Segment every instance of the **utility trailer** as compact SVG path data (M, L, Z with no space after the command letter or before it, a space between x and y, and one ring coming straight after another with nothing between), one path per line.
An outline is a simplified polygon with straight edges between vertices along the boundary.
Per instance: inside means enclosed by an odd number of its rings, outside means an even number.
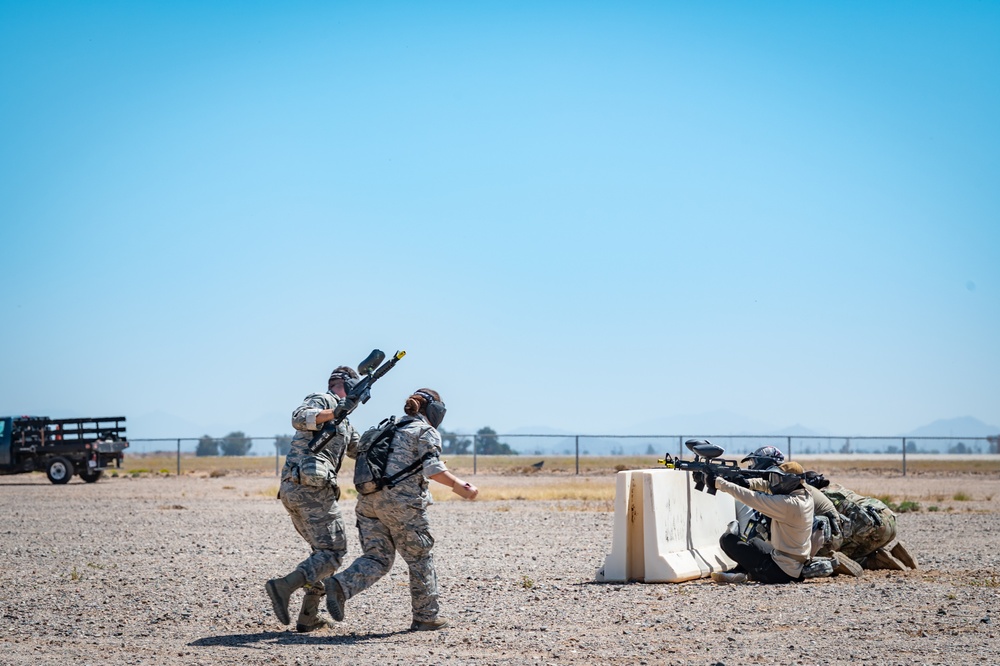
M0 475L45 471L52 484L65 484L77 473L86 483L94 483L101 477L104 470L112 466L121 467L123 452L129 445L125 435L125 417L51 419L47 417L15 416L0 418Z

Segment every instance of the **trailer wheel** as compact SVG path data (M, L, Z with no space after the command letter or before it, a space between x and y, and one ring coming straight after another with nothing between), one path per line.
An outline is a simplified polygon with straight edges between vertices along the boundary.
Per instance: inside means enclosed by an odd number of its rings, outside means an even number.
M72 462L63 457L54 457L49 463L47 469L47 478L54 484L66 484L70 480L74 473L74 467Z
M86 483L94 483L98 481L102 476L104 470L92 470L88 469L80 474L80 476Z

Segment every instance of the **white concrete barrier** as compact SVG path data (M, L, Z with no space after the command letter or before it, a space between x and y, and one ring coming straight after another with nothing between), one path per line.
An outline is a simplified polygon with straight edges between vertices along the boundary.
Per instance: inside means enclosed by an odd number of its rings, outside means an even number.
M719 539L730 521L735 519L735 503L732 497L724 493L713 495L695 490L690 473L665 469L624 471L617 474L612 548L597 576L599 582L679 582L707 576L714 571L724 571L736 565L720 549Z

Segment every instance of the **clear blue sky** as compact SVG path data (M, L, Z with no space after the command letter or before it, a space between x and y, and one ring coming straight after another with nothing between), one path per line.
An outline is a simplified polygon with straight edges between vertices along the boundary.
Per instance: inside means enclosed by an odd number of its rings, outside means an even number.
M984 2L815 3L427 2L0 2L0 273L5 315L0 335L0 413L165 414L222 429L248 429L269 413L279 424L253 436L288 431L287 414L340 363L357 363L373 347L409 353L357 415L362 426L399 409L409 390L428 385L444 394L450 429L553 427L574 432L611 433L662 418L726 411L778 427L800 424L832 434L895 434L941 418L969 416L1000 425L1000 4Z

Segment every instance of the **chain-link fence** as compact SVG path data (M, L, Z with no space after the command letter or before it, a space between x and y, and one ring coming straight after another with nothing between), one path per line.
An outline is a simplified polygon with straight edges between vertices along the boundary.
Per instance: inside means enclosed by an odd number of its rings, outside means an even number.
M877 456L881 459L898 461L899 470L906 476L908 457L940 454L967 455L998 453L999 437L891 437L857 436L847 437L776 435L666 435L464 434L449 433L445 440L445 454L470 455L472 459L472 473L477 474L481 457L499 455L567 457L575 461L575 474L581 474L581 458L627 456L657 458L666 453L683 458L693 457L683 444L689 439L707 439L724 448L728 458L741 457L760 447L769 445L779 448L789 460L797 456ZM206 455L198 448L207 441L203 438L186 438L131 439L127 454L131 456L154 457L161 466L167 458L178 475L191 469L207 467L210 461L223 466L227 455ZM271 465L265 461L272 457L274 473L278 475L290 441L290 436L243 437L241 446L230 447L238 452L234 457L256 457L252 467L260 472ZM213 440L222 446L226 437Z

